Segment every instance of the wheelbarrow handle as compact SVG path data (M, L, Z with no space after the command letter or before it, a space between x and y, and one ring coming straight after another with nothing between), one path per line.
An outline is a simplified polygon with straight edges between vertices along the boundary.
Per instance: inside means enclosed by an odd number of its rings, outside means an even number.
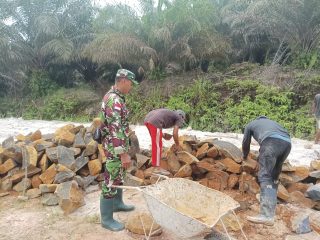
M115 185L110 186L113 188L124 189L133 190L142 191L142 188L141 187L127 186L119 185L121 186L117 185L119 186Z

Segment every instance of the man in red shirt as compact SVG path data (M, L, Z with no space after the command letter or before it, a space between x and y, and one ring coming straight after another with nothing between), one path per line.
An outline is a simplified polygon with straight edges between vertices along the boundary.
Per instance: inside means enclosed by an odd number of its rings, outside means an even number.
M175 144L175 150L182 150L179 144L178 135L178 130L182 127L185 122L185 114L182 110L178 110L174 111L167 109L157 109L148 113L145 118L144 123L148 129L151 137L152 143L152 165L156 167L160 166L161 155L162 151L162 138L169 141L172 137L172 135L168 134L162 134L162 129L172 128L173 126L173 137Z

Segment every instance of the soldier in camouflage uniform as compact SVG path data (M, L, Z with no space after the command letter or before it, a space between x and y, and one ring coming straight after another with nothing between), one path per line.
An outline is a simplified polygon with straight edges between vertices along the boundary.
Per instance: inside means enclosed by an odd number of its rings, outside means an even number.
M105 95L102 102L102 118L104 123L101 128L102 132L102 143L107 159L105 166L104 181L102 187L102 192L100 201L101 223L103 227L113 231L119 231L124 229L124 225L121 223L113 219L113 212L120 211L130 211L134 209L134 206L125 205L122 200L123 196L122 189L112 188L111 185L122 185L125 174L125 169L129 167L131 163L131 159L128 153L129 147L129 139L128 135L129 131L128 115L128 111L126 107L124 95L129 93L133 84L138 84L135 80L135 74L125 69L119 69L116 75L115 84Z

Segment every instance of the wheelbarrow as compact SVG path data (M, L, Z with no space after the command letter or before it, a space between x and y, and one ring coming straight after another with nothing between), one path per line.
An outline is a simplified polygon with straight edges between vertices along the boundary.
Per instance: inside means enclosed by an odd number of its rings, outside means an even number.
M155 222L164 228L170 230L180 238L183 239L193 238L211 229L220 221L227 235L228 239L231 239L227 230L221 218L225 215L231 213L235 215L244 238L247 239L242 229L234 210L240 206L239 203L227 195L219 191L208 188L196 182L187 179L179 178L167 178L163 181L159 181L155 184L144 187L114 186L117 187L127 189L135 189L142 192ZM149 238L151 234L149 233Z

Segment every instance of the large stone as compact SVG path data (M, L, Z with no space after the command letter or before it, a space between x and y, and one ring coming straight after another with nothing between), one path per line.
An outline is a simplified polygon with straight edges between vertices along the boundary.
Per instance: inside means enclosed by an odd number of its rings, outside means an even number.
M39 176L41 175L39 174L37 174L33 176L31 180L32 188L39 188L39 185L43 183L42 182Z
M75 167L74 171L76 172L82 168L89 162L89 158L82 155L80 156L77 158L76 157L75 163Z
M209 144L208 143L204 143L200 148L199 147L196 154L196 158L201 159L205 157L207 153L209 148Z
M309 173L309 176L312 177L319 179L320 177L320 170L316 170L318 171L313 171Z
M31 180L27 178L23 178L25 179L22 179L22 181L16 184L13 188L13 190L17 191L18 192L23 192L23 191L28 189L31 188Z
M255 170L257 167L257 163L258 165L257 161L254 160L250 158L246 159L248 160L243 161L241 165L242 167L242 171L246 172L247 173L252 174L257 170Z
M59 198L59 206L61 207L65 214L68 214L74 211L85 204L83 191L79 188L77 182L75 181L68 181L70 182L66 182L59 184L55 192L55 193Z
M53 142L46 141L42 139L35 141L33 144L35 148L37 151L38 152L46 150L48 148L54 147L55 146Z
M303 180L306 179L309 175L309 169L306 167L300 166L295 168L297 169L293 172L288 172L287 174L292 177L294 182L298 182Z
M299 205L300 206L308 208L313 208L315 206L315 202L312 201L312 200L305 197L304 194L299 191L295 191L291 193L290 194L290 199L292 203L295 203Z
M150 235L153 236L161 234L162 230L160 226L155 222L153 222L153 218L152 217L149 213L143 212L135 212L131 214L130 214L125 225L126 229L133 233L141 235L144 235L144 231L146 231L146 233L149 233L151 229L151 233L156 233Z
M235 187L239 180L239 176L236 174L231 174L228 179L228 189L233 189Z
M72 180L75 175L75 173L74 172L70 170L71 171L66 171L58 172L55 176L54 182L52 183L57 184L64 182L66 182Z
M98 156L99 160L103 163L105 163L107 159L105 153L104 149L103 148L102 144L98 144Z
M241 165L235 162L233 159L229 158L226 158L220 161L222 162L224 166L226 166L228 172L235 173L240 173L241 171Z
M190 164L195 163L200 161L196 158L196 157L189 153L184 151L181 151L177 153L177 156L179 160L180 161L186 164Z
M299 191L303 193L305 193L310 186L310 184L308 184L297 182L299 183L291 183L286 186L287 189L289 193L293 192L294 191Z
M25 166L26 161L29 164L27 165L31 165L35 167L37 166L38 157L36 149L32 146L24 146L26 147L22 148L23 162L23 169Z
M127 173L124 180L124 185L131 186L140 186L144 185L144 180L143 180L128 173Z
M94 152L95 154L98 148L98 143L95 141L93 140L92 139L86 147L85 152L85 156L89 156L94 154Z
M31 139L29 140L33 142L42 138L42 135L40 130L38 130L34 132L30 135L29 139Z
M95 176L99 174L101 172L102 168L102 164L100 160L98 159L94 159L96 160L92 160L88 162L89 172L90 170L90 175Z
M41 196L41 191L37 188L32 188L34 189L29 189L26 194L29 199L31 199L36 198Z
M51 148L47 148L46 150L46 154L48 158L49 158L51 162L57 163L58 159L58 149L57 147L53 147Z
M311 186L307 189L306 193L310 199L311 198L312 200L319 201L320 199L320 184L316 184L316 185Z
M145 178L144 171L139 169L135 172L134 176L139 177L137 178L144 179Z
M43 193L54 193L58 185L59 184L41 184L40 183L39 188L42 194Z
M239 189L241 193L248 193L255 194L259 193L260 189L259 185L254 177L249 174L247 174L244 172L240 175L239 180Z
M290 196L290 195L286 188L281 184L279 184L278 189L277 197L282 200L287 202L288 200L289 202Z
M292 166L290 163L290 162L285 161L283 165L282 166L282 172L292 172L296 171L296 167Z
M86 146L85 142L84 141L84 136L82 131L79 131L75 136L75 141L74 139L73 147L78 148L85 148Z
M186 164L180 168L178 172L174 175L174 177L179 178L191 177L192 173L192 170L190 165L188 164Z
M45 193L42 195L41 202L42 204L48 206L54 206L59 204L59 197L53 193Z
M222 191L226 189L228 185L228 180L229 176L226 172L217 170L216 171L212 171L206 174L206 178L208 179L208 187L211 188Z
M216 171L217 169L214 164L212 164L206 161L203 160L196 163L196 165L201 169L203 169L207 171Z
M310 166L312 170L320 170L320 160L313 160L312 162L311 160Z
M129 144L130 142L129 150L128 152L131 157L131 158L135 158L136 154L139 153L140 153L140 149L138 137L136 136L135 132L130 130L129 133Z
M14 142L14 138L11 136L9 137L2 142L2 147L4 148L8 148L13 147L15 143Z
M207 152L207 156L213 158L217 157L219 154L219 152L217 148L213 146L214 147L209 148Z
M150 158L142 154L137 153L136 155L137 163L137 168L140 168L146 164L150 159Z
M219 153L225 156L225 157L233 159L235 162L240 163L242 162L242 153L238 147L237 147L233 144L229 142L217 140L214 140L213 143L214 146L218 149Z
M13 185L12 180L11 181L8 177L7 179L3 179L1 182L0 187L1 190L7 191L11 190Z
M43 154L39 162L38 163L38 167L40 167L42 172L46 171L48 168L49 164L49 160L46 154Z
M43 183L48 184L49 184L53 183L55 176L57 173L56 168L56 164L52 164L46 171L42 173L39 177Z
M167 151L167 155L168 169L169 171L174 174L178 172L181 167L181 165L177 156L173 152L169 151L168 153Z
M76 165L75 162L74 156L74 152L70 149L69 149L64 146L58 146L57 151L57 157L58 163L63 165L67 167L72 170L74 170Z
M10 178L13 183L16 183L21 181L25 176L25 169L20 169L22 170L19 170L13 174ZM35 166L30 165L29 167L28 165L27 172L27 177L29 178L36 174L41 172L41 169L39 168L33 167Z
M294 215L291 219L291 227L292 231L299 234L303 234L306 233L311 232L309 217L309 215L301 212L299 213Z
M17 166L16 162L14 160L10 159L6 160L3 164L0 165L0 176L1 174L5 174L9 171Z

